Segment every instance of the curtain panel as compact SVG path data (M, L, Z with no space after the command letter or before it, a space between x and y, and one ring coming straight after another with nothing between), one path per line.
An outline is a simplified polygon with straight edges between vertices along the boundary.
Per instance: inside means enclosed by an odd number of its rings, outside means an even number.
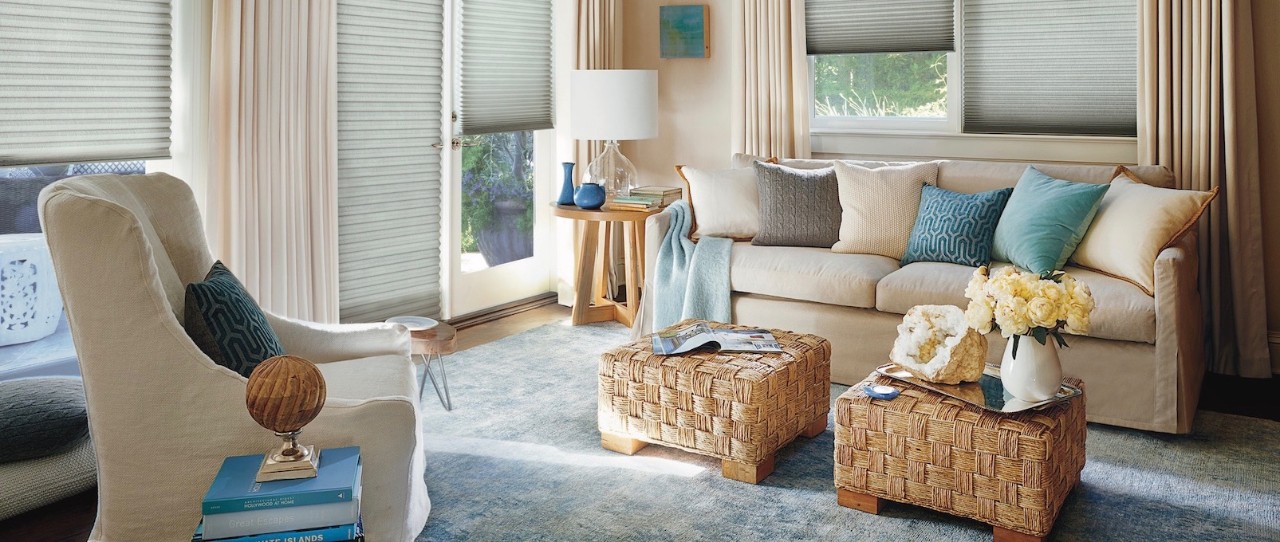
M336 107L335 0L224 0L214 3L211 55L210 110L209 232L216 256L230 267L265 309L291 317L320 322L338 321L336 162Z
M1208 364L1213 372L1263 378L1272 376L1266 337L1266 312L1258 154L1252 20L1250 0L1140 0L1138 140L1141 164L1163 164L1172 170L1182 188L1207 191L1217 186L1219 195L1199 223L1200 257L1200 288L1206 314L1208 352L1214 353Z
M810 154L809 125L809 76L805 30L805 2L801 0L745 0L734 8L733 108L732 147L734 152L789 158L808 158Z

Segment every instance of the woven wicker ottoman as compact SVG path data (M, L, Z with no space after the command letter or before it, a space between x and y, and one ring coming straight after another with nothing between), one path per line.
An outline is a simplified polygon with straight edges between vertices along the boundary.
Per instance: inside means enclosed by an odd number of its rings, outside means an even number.
M878 514L881 498L921 506L991 524L995 540L1040 540L1050 532L1066 496L1078 481L1085 462L1085 395L1043 409L1009 414L993 412L914 386L874 374L836 399L835 446L835 480L839 505ZM862 390L866 384L894 385L904 391L893 400L870 399ZM1068 378L1067 383L1083 388L1080 380Z
M830 342L820 337L770 329L785 352L764 354L699 351L667 356L653 354L649 337L604 353L599 364L598 420L603 448L631 455L651 442L721 459L723 477L755 484L773 472L775 452L800 435L813 438L826 429L830 400ZM719 328L754 329L743 325L711 324ZM684 321L675 325L680 328L695 321Z

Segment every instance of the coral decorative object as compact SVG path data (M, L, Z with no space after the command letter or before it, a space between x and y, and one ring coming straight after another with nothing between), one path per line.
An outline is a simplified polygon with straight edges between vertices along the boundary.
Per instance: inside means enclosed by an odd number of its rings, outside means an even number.
M967 325L964 311L957 307L949 305L923 305L910 308L897 329L899 334L890 353L890 360L918 378L932 382L947 384L978 381L982 376L988 347L986 338Z
M9 234L0 236L0 346L30 342L49 336L55 331L61 318L63 306L57 287L50 254L43 234Z

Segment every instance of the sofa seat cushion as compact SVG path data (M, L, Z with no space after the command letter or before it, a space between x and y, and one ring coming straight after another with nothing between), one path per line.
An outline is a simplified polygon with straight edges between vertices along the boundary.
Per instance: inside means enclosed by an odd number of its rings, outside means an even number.
M1089 336L1107 339L1149 343L1154 344L1156 335L1155 300L1131 283L1088 270L1068 266L1065 271L1090 287L1096 302ZM883 278L877 285L876 309L902 315L913 306L925 304L950 304L964 308L969 304L963 293L976 268L956 264L933 262L918 262L907 265ZM994 267L1000 267L1010 264L998 263Z
M876 306L876 285L882 278L898 269L898 263L895 259L876 255L834 253L828 248L777 246L760 246L738 241L732 247L730 279L732 291L861 308L872 308Z

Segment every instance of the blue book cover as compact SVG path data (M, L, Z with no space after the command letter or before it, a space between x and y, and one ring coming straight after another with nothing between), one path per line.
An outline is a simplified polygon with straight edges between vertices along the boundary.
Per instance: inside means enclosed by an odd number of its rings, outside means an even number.
M358 468L360 464L360 447L346 447L321 450L319 454L318 475L313 478L256 482L255 477L263 459L262 455L235 456L225 459L202 502L202 513L206 515L264 509L351 501L358 482Z
M314 529L270 533L232 538L216 539L221 542L363 542L364 538L361 520L353 524L333 526ZM196 529L192 537L192 542L212 542L213 538L207 541L203 538L203 522Z

